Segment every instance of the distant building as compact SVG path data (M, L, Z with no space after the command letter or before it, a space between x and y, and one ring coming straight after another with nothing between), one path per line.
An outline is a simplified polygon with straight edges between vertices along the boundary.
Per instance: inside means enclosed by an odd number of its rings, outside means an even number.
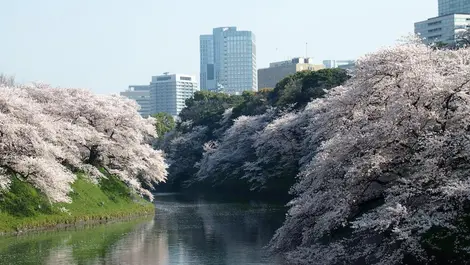
M216 87L215 69L214 54L214 50L213 35L201 35L200 38L200 88L204 90L214 90Z
M348 69L354 67L355 63L355 61L353 60L325 60L324 59L323 64L326 68L341 68Z
M470 29L470 0L438 0L439 17L428 18L428 20L417 22L415 24L415 34L418 34L423 40L423 42L427 44L438 43L450 44L455 43L460 32Z
M185 100L192 97L195 92L199 90L198 84L194 76L179 74L170 74L166 73L158 76L153 76L149 86L150 90L150 97L152 104L151 112L154 113L164 112L175 116L179 115L180 111L185 107Z
M220 28L214 28L212 35L200 35L200 75L201 89L205 90L220 91L232 94L240 94L244 91L257 91L256 42L255 35L250 31L238 31L236 27L222 27Z
M470 14L451 14L449 15L441 16L428 19L428 20L415 23L415 33L419 35L423 39L424 43L428 44L435 43L440 43L438 42L449 44L456 42L458 33L464 31L470 27Z
M439 16L445 16L453 14L470 14L470 1L468 0L438 0L438 4Z
M120 93L120 95L136 101L140 107L139 114L144 117L147 117L152 114L151 109L150 90L148 85L132 85L125 91Z
M287 76L295 73L301 71L309 70L314 71L325 68L323 65L314 65L311 58L305 58L299 57L291 60L284 61L278 62L270 63L269 68L262 68L258 70L258 88L274 88L278 82Z

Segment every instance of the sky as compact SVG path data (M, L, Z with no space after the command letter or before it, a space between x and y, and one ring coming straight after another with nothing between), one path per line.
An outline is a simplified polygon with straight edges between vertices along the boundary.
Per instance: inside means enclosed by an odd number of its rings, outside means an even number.
M17 81L21 83L40 81L59 87L87 88L99 94L113 94L125 90L129 85L148 84L153 76L166 72L199 75L199 34L210 34L215 27L237 26L241 30L252 30L256 36L258 68L267 67L270 62L285 60L294 57L305 56L305 46L308 42L308 56L318 63L328 59L356 59L363 55L394 44L400 38L413 32L414 23L437 15L437 0L240 0L132 0L0 0L0 73L15 76Z

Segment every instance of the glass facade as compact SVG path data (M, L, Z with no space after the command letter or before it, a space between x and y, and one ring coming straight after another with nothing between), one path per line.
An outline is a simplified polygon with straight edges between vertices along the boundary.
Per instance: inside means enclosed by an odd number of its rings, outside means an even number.
M454 14L470 14L470 0L438 0L439 12L439 16L444 16Z
M470 15L458 14L451 14L453 15L442 16L429 19L428 20L415 23L415 33L420 35L423 39L426 44L436 43L440 42L445 43L452 43L456 41L456 35L460 32L470 28Z
M213 35L201 35L200 38L200 85L201 89L210 90L216 87L214 69L214 54Z
M257 91L257 85L256 48L256 42L255 35L249 31L237 31L237 27L226 27L222 28L215 28L212 35L201 35L200 39L201 65L201 89L212 90L220 90L227 93L234 94L239 94L245 91Z

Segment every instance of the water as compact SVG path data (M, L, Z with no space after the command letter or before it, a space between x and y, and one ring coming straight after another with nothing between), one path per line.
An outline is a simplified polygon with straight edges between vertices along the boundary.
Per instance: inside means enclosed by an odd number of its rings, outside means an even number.
M216 202L188 199L176 194L161 194L156 196L156 216L152 219L82 227L59 231L32 233L20 236L0 237L0 264L78 264L82 265L107 264L127 264L131 265L144 264L171 265L185 264L204 265L277 265L282 263L276 258L267 256L263 248L269 241L274 232L282 223L286 209L280 206L249 202L240 203Z

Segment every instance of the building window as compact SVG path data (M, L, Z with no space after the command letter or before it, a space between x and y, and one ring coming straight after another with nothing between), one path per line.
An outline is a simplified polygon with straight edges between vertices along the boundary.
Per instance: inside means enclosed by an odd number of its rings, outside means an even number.
M160 76L162 77L157 77L157 81L160 81L171 80L171 76Z

